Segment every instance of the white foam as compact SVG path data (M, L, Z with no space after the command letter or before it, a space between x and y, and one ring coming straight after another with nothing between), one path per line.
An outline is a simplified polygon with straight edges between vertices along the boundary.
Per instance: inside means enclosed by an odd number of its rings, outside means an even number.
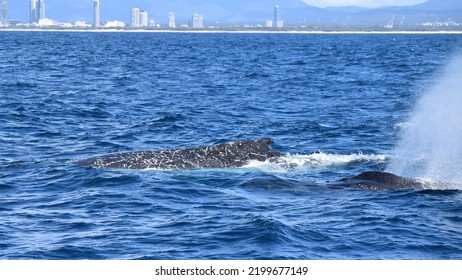
M256 161L252 161L243 168L254 168L270 172L291 172L304 171L312 169L319 169L330 168L330 167L346 165L357 162L375 162L380 163L384 162L388 159L388 155L375 155L359 153L353 154L331 154L320 152L310 154L308 155L292 155L288 154L279 158L266 160L265 162Z

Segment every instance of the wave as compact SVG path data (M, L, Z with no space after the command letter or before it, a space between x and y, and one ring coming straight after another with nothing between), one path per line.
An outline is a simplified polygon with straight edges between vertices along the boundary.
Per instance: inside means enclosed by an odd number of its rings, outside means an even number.
M389 155L378 155L358 153L352 154L331 154L320 152L310 154L308 155L292 155L288 154L279 158L266 160L265 162L256 161L252 161L243 167L246 168L255 168L263 171L276 172L295 172L316 169L320 169L331 168L337 166L341 166L360 162L362 163L367 162L384 163L389 159Z

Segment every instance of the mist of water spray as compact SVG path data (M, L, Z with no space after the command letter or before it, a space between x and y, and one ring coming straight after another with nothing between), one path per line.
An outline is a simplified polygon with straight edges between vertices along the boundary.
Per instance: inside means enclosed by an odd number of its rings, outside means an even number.
M434 86L420 98L408 122L403 131L399 142L386 170L402 176L424 178L436 181L455 183L462 183L462 55L453 59L445 69L442 75Z

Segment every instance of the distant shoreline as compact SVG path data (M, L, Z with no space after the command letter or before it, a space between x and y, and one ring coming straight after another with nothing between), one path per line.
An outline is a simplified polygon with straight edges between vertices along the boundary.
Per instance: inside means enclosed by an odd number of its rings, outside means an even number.
M311 30L235 30L217 29L213 30L205 29L192 30L184 29L159 29L155 30L151 29L137 29L133 30L127 29L54 29L49 29L7 28L0 28L0 32L49 32L90 33L186 33L211 34L215 33L246 34L449 34L462 35L462 30L395 30L397 31L389 30L356 30L327 30L323 31L321 30L317 31Z

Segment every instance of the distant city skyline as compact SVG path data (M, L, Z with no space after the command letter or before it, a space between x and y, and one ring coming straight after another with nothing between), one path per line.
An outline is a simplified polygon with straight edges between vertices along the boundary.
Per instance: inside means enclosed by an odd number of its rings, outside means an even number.
M192 1L174 0L60 0L18 0L12 1L0 0L1 8L1 26L29 26L48 27L52 26L66 28L76 27L81 28L123 28L128 27L143 28L147 27L154 28L205 28L295 28L330 29L338 27L342 29L359 28L412 29L424 27L439 27L458 28L462 27L462 0L356 0L235 0L231 1L219 0L196 0ZM23 14L24 18L16 15ZM131 10L137 8L139 12Z
M71 21L82 20L94 24L93 5L93 0L46 0L46 5L45 9L47 12L46 17L63 21ZM169 1L161 0L134 0L132 1L100 0L101 14L100 20L104 21L113 20L121 20L126 22L130 21L129 15L132 7L138 7L158 16L165 13L156 12L156 7L159 5L167 6ZM327 7L352 6L368 7L389 6L393 5L400 6L404 6L413 5L426 2L428 0L299 0L315 7ZM9 0L9 18L23 22L30 22L30 15L28 7L31 0L17 0L13 1ZM268 1L269 9L277 5L284 6L277 3L285 1ZM228 0L215 0L213 5L217 5L228 2ZM248 3L257 2L261 4L262 0L249 0ZM64 18L63 14L71 14L72 18ZM189 16L193 13L198 12L204 14L202 11L189 11ZM109 13L108 5L112 6ZM168 9L176 13L173 9Z

